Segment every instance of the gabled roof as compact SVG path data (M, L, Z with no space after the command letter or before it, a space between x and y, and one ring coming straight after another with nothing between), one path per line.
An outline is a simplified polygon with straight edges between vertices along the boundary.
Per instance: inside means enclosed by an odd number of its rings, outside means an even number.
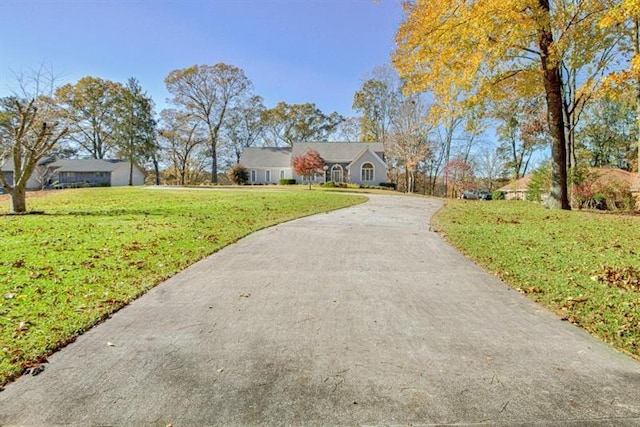
M292 152L292 157L300 156L309 150L316 150L327 163L350 163L355 159L360 156L367 147L374 153L384 153L383 143L370 143L358 142L356 143L317 142L313 143L295 143Z
M386 164L385 163L376 152L372 150L370 151L370 147L364 147L361 151L350 163L346 168L350 169L352 165L369 151L371 152L372 155L375 160L376 161L381 165L385 166Z
M241 156L240 163L246 167L258 168L263 167L291 167L291 155L292 149L289 147L282 148L272 147L248 147L250 148L245 148Z
M88 159L60 159L50 164L49 167L56 170L56 172L112 172L127 162L120 160L89 159Z
M632 191L640 191L640 174L629 172L621 169L613 168L591 168L590 170L595 182L602 184L608 184L614 182L619 182L628 183Z
M14 170L14 166L13 159L11 156L10 158L6 160L3 164L0 165L0 171L5 172L13 172ZM38 162L37 165L40 166L46 166L52 163L55 159L53 156L44 155Z
M507 192L524 192L528 191L528 186L531 180L532 175L531 174L514 181L513 181L506 185L498 189L498 191Z

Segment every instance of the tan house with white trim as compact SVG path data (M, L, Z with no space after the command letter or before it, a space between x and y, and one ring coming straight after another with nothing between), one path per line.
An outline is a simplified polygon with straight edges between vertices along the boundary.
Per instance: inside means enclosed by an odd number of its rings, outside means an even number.
M631 192L636 198L640 197L640 174L630 172L615 168L590 168L590 172L593 182L608 183L613 181L628 184ZM513 181L497 190L505 193L505 199L510 200L514 199L525 200L528 192L528 187L532 176L531 174L524 177Z

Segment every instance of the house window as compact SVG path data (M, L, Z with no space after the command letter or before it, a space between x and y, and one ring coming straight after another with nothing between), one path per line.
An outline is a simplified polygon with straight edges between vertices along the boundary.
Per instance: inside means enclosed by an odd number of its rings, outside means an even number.
M361 179L363 182L366 181L373 181L374 179L374 169L372 164L370 163L365 163L362 165L361 172Z
M282 170L280 172L280 179L284 179L285 177L285 172L286 171Z
M255 175L257 175L255 170L251 170L251 182L256 182L257 180L257 176Z
M267 182L271 182L271 172L272 171L268 170L266 171L265 172L265 181Z

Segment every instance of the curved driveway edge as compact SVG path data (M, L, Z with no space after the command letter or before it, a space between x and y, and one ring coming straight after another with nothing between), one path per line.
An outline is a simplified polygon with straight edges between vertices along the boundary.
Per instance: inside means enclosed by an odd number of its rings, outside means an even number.
M519 294L463 257L428 228L431 215L441 206L439 201L411 197L371 195L368 203L279 225L256 233L194 265L154 289L52 357L45 371L37 376L24 376L0 393L0 425L254 425L400 425L413 424L592 425L640 426L640 363L616 351Z

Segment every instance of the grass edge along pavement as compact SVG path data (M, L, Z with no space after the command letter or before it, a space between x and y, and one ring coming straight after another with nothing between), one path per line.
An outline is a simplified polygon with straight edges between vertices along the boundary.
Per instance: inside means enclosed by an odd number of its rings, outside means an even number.
M451 244L479 265L496 275L512 287L555 312L561 319L573 323L616 348L640 360L640 215L628 215L583 211L548 210L539 205L528 202L504 201L482 202L455 200L449 200L432 220L432 226Z
M155 191L140 187L84 189L29 193L27 203L30 211L45 211L40 215L0 215L0 357L0 387L25 372L37 373L48 355L73 341L84 332L143 294L148 290L192 264L255 231L301 217L342 208L366 201L366 197L315 191L195 191L176 189ZM8 196L0 198L0 214L9 210Z

